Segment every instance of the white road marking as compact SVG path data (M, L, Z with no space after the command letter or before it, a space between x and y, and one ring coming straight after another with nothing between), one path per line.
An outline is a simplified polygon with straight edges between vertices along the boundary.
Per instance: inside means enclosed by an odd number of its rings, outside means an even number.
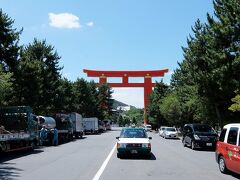
M93 179L94 180L99 180L99 179L107 165L109 161L115 150L116 146L116 144L115 144L109 155L108 155L106 159L103 163L101 167L96 174Z

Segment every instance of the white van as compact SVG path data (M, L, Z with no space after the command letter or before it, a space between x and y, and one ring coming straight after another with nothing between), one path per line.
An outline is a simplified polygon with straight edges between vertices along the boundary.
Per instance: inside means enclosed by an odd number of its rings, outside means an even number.
M146 131L152 131L152 126L149 124L147 124L144 126Z

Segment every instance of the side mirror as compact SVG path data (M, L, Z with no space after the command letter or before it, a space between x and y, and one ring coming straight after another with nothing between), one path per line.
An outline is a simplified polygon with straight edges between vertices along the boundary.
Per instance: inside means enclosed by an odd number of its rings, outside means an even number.
M153 138L151 137L147 137L151 140Z
M115 138L119 140L119 137L117 137Z

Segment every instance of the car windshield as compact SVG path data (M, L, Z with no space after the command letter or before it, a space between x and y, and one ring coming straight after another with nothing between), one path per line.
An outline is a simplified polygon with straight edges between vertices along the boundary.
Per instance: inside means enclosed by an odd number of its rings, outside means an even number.
M124 129L121 131L120 138L147 138L147 135L144 129Z
M174 128L166 128L166 131L170 131L175 132L177 130Z
M146 125L147 128L151 128L151 125Z
M213 128L207 125L194 125L194 131L197 132L210 133L214 133L214 130L212 129Z

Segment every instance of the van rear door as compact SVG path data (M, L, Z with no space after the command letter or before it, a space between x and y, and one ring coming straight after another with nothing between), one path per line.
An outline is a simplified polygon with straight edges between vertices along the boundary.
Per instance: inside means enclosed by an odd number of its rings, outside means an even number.
M231 127L228 135L226 149L227 153L227 157L225 158L227 167L231 170L235 172L240 172L240 151L239 153L240 148L237 144L237 142L239 135L238 130L239 132L239 128L235 127Z
M240 174L240 130L238 127L238 145L236 145L233 149L233 157L232 159L233 163L232 161L233 165L233 170L239 174Z

